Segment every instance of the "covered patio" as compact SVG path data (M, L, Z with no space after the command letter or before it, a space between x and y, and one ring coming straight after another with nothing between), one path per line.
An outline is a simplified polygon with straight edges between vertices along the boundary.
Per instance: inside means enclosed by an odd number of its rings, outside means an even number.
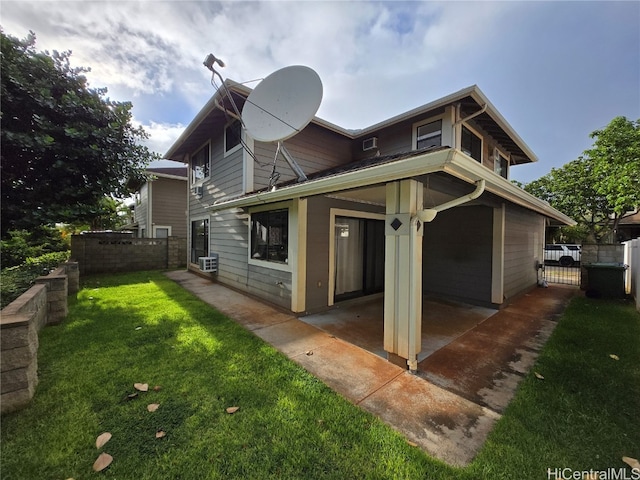
M387 353L384 348L384 300L382 294L339 303L333 308L323 312L301 317L300 320L342 340L346 341L386 359ZM422 307L421 352L417 355L419 363L438 350L447 345L499 311L498 310L429 296L423 298Z

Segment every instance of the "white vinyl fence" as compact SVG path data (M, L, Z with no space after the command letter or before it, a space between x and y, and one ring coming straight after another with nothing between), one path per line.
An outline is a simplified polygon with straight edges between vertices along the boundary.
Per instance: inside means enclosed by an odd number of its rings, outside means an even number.
M639 312L640 310L640 238L623 243L625 247L624 258L624 263L630 267L626 270L626 277L625 281L627 293L630 293L635 299L636 307Z

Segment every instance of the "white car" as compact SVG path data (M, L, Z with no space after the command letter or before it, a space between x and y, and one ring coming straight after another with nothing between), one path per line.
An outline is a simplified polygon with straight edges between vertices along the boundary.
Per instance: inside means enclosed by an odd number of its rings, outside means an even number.
M580 263L581 259L581 246L574 244L547 244L545 247L545 252L544 256L545 264L558 264L564 267L570 267Z

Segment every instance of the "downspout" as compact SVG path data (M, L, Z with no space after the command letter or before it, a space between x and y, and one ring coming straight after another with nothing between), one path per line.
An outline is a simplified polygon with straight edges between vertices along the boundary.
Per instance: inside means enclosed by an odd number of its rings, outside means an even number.
M464 118L456 120L454 124L454 126L468 121L485 112L487 108L488 104L485 103L480 110ZM458 104L457 107L457 116L459 116L460 108L460 104Z
M419 220L423 222L431 222L436 217L437 213L463 204L478 198L485 190L485 180L482 179L475 182L476 188L474 191L468 194L450 201L429 209L425 209L418 211L416 215L412 219L412 225L414 220Z

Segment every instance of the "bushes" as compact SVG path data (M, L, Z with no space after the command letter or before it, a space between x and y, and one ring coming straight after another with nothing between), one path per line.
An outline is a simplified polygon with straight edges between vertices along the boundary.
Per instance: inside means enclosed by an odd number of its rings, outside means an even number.
M50 270L54 269L59 265L69 259L70 251L66 251L49 253L36 257L27 258L25 262L21 265L5 268L0 273L0 308L3 308L17 298L34 284L35 279L40 276L48 274Z
M9 235L0 242L0 250L2 265L2 269L23 264L29 257L39 257L52 252L63 252L69 250L70 246L70 242L68 236L58 229L53 227L42 226L32 229L31 231L23 230L13 230L9 232Z

